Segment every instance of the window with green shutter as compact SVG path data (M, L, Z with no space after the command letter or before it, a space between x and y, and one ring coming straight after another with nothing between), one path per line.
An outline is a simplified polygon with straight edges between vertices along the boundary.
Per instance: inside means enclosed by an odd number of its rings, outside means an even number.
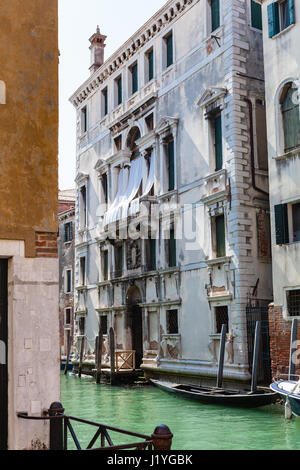
M105 88L102 93L103 105L103 116L106 116L108 113L108 90L109 89Z
M295 23L295 5L294 0L283 0L281 1L274 2L267 6L268 15L269 37L272 38L281 31L285 30L287 28L291 25Z
M288 215L287 204L274 205L275 219L276 244L279 245L285 244L289 243L289 236L288 219Z
M72 222L67 222L69 223L64 224L64 243L66 243L72 241L73 237L73 226Z
M251 0L251 26L257 29L262 30L262 9L261 5L254 0Z
M215 143L214 141L215 149L215 170L218 171L222 169L223 167L223 152L222 131L222 120L221 115L220 115L215 118L214 119L214 137Z
M220 26L220 0L211 0L211 30L212 32L219 28Z
M148 54L148 81L151 81L154 77L154 53L152 48L151 50Z
M131 71L132 77L132 94L136 93L138 90L138 65L137 63L132 67Z
M220 215L215 218L216 241L216 254L217 258L224 257L226 254L225 230L225 222L224 215Z
M167 59L167 67L168 67L173 64L173 37L172 33L168 35L166 39Z
M117 105L119 105L121 104L123 99L122 92L122 77L119 77L117 80Z
M291 82L285 89L282 96L281 104L282 120L283 124L284 140L284 147L285 153L299 146L300 144L300 112L298 100L298 91Z
M173 267L176 266L176 247L175 230L173 226L170 230L170 237L168 241L168 257L169 267Z
M174 154L174 142L173 140L168 143L168 148L167 146L168 152L168 190L171 191L175 189L175 181Z

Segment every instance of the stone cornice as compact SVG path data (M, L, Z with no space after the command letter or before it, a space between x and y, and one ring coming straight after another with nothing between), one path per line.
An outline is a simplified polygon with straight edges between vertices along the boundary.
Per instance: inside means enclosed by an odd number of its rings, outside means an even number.
M153 38L165 28L172 24L175 20L180 15L195 4L200 0L170 0L151 18L131 37L90 77L81 85L71 97L70 101L76 108L96 89L106 81L109 76L119 69Z

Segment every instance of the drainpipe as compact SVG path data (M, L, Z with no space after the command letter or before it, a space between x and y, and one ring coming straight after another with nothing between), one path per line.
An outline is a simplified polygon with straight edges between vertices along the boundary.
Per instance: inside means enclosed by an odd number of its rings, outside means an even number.
M269 193L260 188L256 186L255 175L255 168L254 147L254 139L253 134L254 136L253 115L253 106L251 100L247 98L245 98L245 102L247 103L249 112L250 126L250 149L251 165L251 169L252 187L256 190L268 196L269 198Z

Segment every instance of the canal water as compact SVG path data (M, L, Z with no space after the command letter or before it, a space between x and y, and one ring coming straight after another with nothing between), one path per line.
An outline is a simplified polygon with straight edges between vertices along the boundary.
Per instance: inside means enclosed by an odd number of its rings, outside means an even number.
M67 376L61 375L61 400L67 414L144 434L151 435L157 425L166 423L174 434L172 450L181 450L300 450L300 418L287 421L284 417L284 407L280 405L272 405L251 410L229 408L221 406L201 404L170 395L152 386L138 387L112 387L108 385L96 385L94 379L90 377L84 377L80 379L74 375L70 374ZM86 447L95 433L96 429L90 426L74 423L74 428L80 442ZM112 433L111 436L115 445L134 442L137 439ZM76 448L69 439L69 449Z

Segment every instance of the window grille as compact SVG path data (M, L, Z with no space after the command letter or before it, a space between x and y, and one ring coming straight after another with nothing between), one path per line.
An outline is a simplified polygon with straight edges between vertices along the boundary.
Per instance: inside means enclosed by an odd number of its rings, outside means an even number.
M217 306L219 307L215 307L216 330L216 331L217 334L221 333L222 327L222 326L224 323L227 327L227 333L229 330L228 307L226 306Z
M106 335L108 331L108 326L107 315L104 315L100 317L100 328L103 334Z
M289 290L291 291L287 291L287 308L289 316L300 316L300 290Z
M167 313L167 330L168 334L178 334L178 311L176 310L168 310Z

